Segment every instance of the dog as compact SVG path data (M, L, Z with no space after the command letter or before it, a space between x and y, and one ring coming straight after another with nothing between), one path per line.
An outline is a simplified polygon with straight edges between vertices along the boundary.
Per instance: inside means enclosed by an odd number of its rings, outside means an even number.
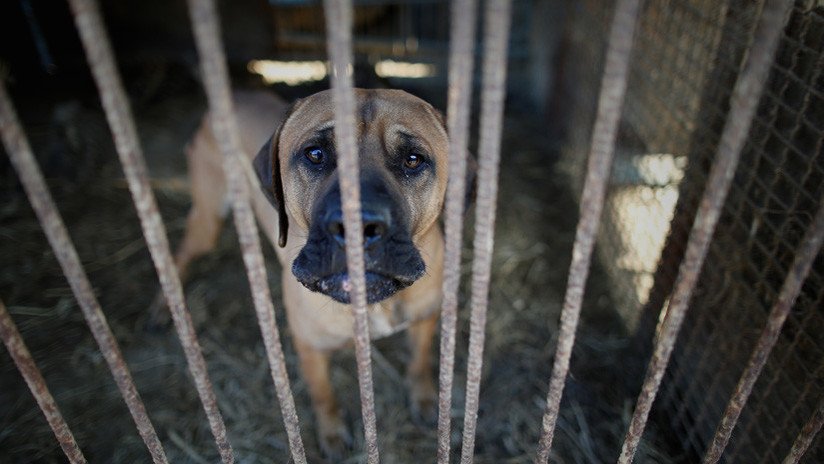
M257 219L276 250L282 269L283 300L303 376L307 383L317 423L319 445L329 459L339 459L352 440L335 399L329 375L329 353L351 343L353 336L353 312L349 303L351 286L346 267L345 244L334 129L334 103L331 91L325 90L288 105L272 94L260 92L235 93L235 108L244 152L257 154L251 164L260 186L251 196ZM406 328L412 352L406 374L413 417L432 423L436 418L437 395L430 358L442 297L444 239L439 220L446 193L448 162L448 136L442 115L428 103L403 91L354 89L357 104L356 123L370 337L375 340ZM174 259L183 279L192 260L214 249L228 206L221 154L207 115L187 150L192 200L184 237ZM475 170L470 160L469 178Z

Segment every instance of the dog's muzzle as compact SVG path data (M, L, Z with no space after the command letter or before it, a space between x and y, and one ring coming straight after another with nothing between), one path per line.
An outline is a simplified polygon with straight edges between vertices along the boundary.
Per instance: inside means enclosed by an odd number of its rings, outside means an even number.
M361 187L362 207L362 226L367 300L369 304L380 302L412 284L425 273L425 265L417 249L412 242L405 214L384 187L379 184L363 182ZM353 287L346 265L346 233L340 202L340 195L336 186L316 208L306 244L293 263L292 270L298 281L310 290L322 293L341 303L350 304Z

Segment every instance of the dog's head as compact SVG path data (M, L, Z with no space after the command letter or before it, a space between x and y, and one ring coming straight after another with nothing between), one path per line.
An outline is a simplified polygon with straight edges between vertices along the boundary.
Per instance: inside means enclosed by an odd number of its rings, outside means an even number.
M403 91L356 89L356 127L368 303L375 303L387 298L413 283L425 273L425 265L416 243L435 225L443 205L447 181L448 139L442 117L431 105ZM347 272L337 153L335 144L333 95L329 90L296 102L279 129L257 156L255 165L265 193L279 213L280 246L285 246L287 237L304 243L292 265L292 272L303 285L343 303L349 303L351 286ZM289 226L297 228L289 233Z

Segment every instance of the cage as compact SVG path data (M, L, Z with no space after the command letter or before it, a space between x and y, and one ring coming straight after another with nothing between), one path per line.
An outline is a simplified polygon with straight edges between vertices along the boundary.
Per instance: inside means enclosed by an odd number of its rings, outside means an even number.
M547 380L555 377L575 258L576 222L591 208L585 189L600 103L616 31L631 34L626 85L600 221L567 375L560 377L563 393L549 457L552 462L613 462L628 442L649 357L661 342L686 257L734 109L736 91L765 34L764 18L785 6L777 48L745 141L648 422L634 462L686 463L699 461L713 445L738 383L784 295L787 283L824 207L824 5L819 1L664 0L618 1L511 0L501 159L480 396L472 462L532 462L546 432ZM171 328L147 327L149 306L160 289L152 262L155 252L133 207L128 176L119 168L106 113L72 20L89 12L19 0L1 5L0 71L91 284L87 297L98 300L170 462L211 462L227 458L226 447L215 447L213 418L186 370L190 357ZM1 297L84 454L92 462L149 462L143 431L137 432L107 367L109 352L100 353L58 262L61 250L51 251L16 173L4 155L0 165ZM190 198L183 152L206 110L216 104L199 89L213 77L197 67L203 58L184 2L146 1L139 6L103 1L101 5L161 214L173 245L181 239ZM280 391L274 392L266 360L270 348L255 319L255 295L243 274L247 248L239 254L235 241L246 232L228 224L215 252L199 260L183 289L213 393L238 462L284 462L296 456ZM824 268L819 248L734 428L722 462L781 462L801 436L814 438L800 462L824 462L821 428L824 384ZM329 56L328 5L309 0L217 2L229 75L235 87L276 93L291 101L336 83ZM357 0L353 4L351 72L356 86L402 88L447 111L456 18L475 17L451 3L433 0ZM408 358L401 334L371 343L380 462L435 461L440 443L436 428L411 420L402 369ZM63 462L65 456L9 356L0 359L0 462ZM471 291L474 222L469 211L464 235L453 395L447 461L459 459L465 440L459 422L467 410ZM308 462L322 462L308 394L281 305L280 267L264 237L265 267ZM333 357L332 380L355 438L348 462L373 462L361 414L356 354L346 349ZM482 136L484 47L488 0L479 4L469 83L471 140ZM640 3L629 23L617 13Z

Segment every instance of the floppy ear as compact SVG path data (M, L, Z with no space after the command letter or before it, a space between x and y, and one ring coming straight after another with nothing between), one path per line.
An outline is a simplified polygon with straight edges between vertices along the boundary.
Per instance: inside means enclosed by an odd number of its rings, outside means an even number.
M290 108L281 124L270 139L261 149L253 162L254 169L260 181L261 189L266 197L274 207L278 215L279 232L278 243L279 247L285 247L288 235L288 219L285 207L281 165L278 154L278 146L282 129L292 112Z

